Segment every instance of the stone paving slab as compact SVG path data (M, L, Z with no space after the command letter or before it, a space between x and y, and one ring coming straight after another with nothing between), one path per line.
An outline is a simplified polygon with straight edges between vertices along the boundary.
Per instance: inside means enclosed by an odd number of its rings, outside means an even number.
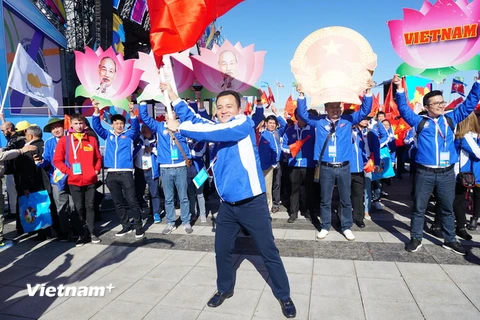
M159 317L169 319L282 319L280 308L272 293L269 277L261 258L256 255L234 255L236 280L235 295L216 310L204 305L215 291L216 270L214 254L205 252L115 246L100 244L68 249L64 254L72 254L72 263L77 258L76 250L86 266L82 269L90 270L90 285L99 286L112 284L115 288L103 297L92 298L78 297L28 297L26 288L20 286L22 278L34 282L44 280L45 275L59 273L53 282L68 284L79 278L67 268L57 269L58 263L47 254L41 261L45 268L23 267L31 270L16 280L17 286L5 285L0 289L0 316L1 320L13 317L53 319L155 319ZM346 314L351 319L445 319L455 314L458 319L474 319L480 317L480 295L477 287L466 279L465 273L476 279L479 267L461 265L330 259L307 257L285 257L285 262L291 284L292 296L298 308L298 319L343 319ZM92 269L89 265L95 262L83 259L90 251L94 259L104 259L97 269ZM330 243L329 250L340 244ZM13 263L3 268L14 268ZM138 272L133 268L138 262ZM107 274L101 269L109 269Z

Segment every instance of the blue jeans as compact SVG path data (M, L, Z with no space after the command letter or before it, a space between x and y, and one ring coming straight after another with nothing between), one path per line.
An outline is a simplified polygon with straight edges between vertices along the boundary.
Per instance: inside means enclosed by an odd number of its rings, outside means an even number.
M189 202L187 192L188 187L187 176L187 169L186 165L181 167L174 167L168 168L161 167L161 172L163 189L165 196L165 207L167 223L174 224L176 219L174 200L174 187L176 187L180 203L180 208L181 220L183 225L190 223Z
M430 196L436 187L436 199L440 210L443 234L446 243L456 241L455 232L455 223L453 211L453 202L455 194L455 173L453 168L445 172L440 173L436 173L417 167L415 178L415 190L412 216L411 221L411 237L421 241L423 236L425 214Z
M322 229L330 230L331 226L331 204L335 180L337 180L337 186L340 199L341 209L341 226L342 232L348 229L351 229L353 223L352 214L352 207L350 195L351 195L351 181L350 164L349 164L341 168L331 168L321 164L320 175L320 186L321 203L320 207L321 209Z
M160 200L159 183L159 179L157 178L153 179L153 170L151 169L149 170L145 170L144 173L144 177L146 182L148 186L152 201L152 208L153 214L158 213L159 215L160 211Z

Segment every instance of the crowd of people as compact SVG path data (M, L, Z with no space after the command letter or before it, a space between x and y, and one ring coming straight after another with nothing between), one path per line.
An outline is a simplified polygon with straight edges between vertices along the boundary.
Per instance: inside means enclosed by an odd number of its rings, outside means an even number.
M214 308L233 295L231 248L240 229L251 235L266 264L274 285L274 294L279 300L285 315L291 315L295 308L290 298L288 280L273 239L270 217L280 211L280 204L288 208L288 223L295 223L299 212L318 228L317 239L325 239L330 232L332 221L332 196L336 185L339 198L338 214L342 233L348 241L356 240L352 230L353 223L363 229L372 209L382 210L382 181L377 175L387 169L381 150L386 150L392 164L402 161L396 155L395 135L383 111L370 118L373 97L370 92L373 82L369 82L358 111L345 110L341 102L325 103L326 114L321 115L314 109L308 109L302 86L296 86L299 95L294 116L295 120L278 115L276 108L272 106L273 115L265 117L262 101L258 100L252 117L241 113L239 93L224 90L216 99L217 112L213 117L206 112L202 103L187 103L176 96L168 84L162 83L160 89L168 94L172 102L172 118L158 120L149 115L147 104L141 101L136 116L134 103L129 104L129 121L121 114L112 115L110 131L102 125L98 101L93 100L92 125L80 112L70 116L70 126L66 131L64 119L52 118L43 129L24 120L15 125L2 119L2 131L8 143L0 152L0 175L6 175L6 185L12 211L19 213L17 197L46 189L51 197L52 228L38 230L37 240L55 237L62 241L75 241L77 246L101 242L95 223L102 195L98 196L99 183L105 183L109 190L122 228L114 235L122 237L134 231L136 240L145 237L144 223L148 216L144 196L146 187L151 199L150 212L153 223L167 222L162 234L167 235L177 229L176 205L180 210L180 222L186 234L192 234L192 219L207 223L205 199L214 183L220 201L215 244L218 278L218 291L208 304ZM444 248L462 255L467 253L456 239L457 235L468 240L472 238L467 229L476 229L480 211L480 125L473 111L480 100L480 82L475 83L467 99L451 112L446 112L442 91L432 91L424 96L424 112L417 114L408 106L400 77L395 76L392 83L396 90L395 98L400 114L412 128L404 141L411 161L413 206L411 220L411 239L404 249L414 253L421 247L427 206L432 196L436 199L436 218L430 229L433 234L444 239ZM468 223L465 214L465 195L472 193L474 215ZM2 237L4 203L0 200L0 237ZM97 179L103 167L107 173L105 181ZM23 234L22 226L17 213L17 233ZM98 137L106 142L102 156ZM52 137L43 142L43 132L51 133ZM468 186L464 181L474 179Z

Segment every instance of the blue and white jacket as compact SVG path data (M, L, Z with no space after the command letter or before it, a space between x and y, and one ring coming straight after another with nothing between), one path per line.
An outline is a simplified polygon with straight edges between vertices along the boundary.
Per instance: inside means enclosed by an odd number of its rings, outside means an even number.
M357 127L352 130L352 145L353 147L352 158L350 161L350 173L359 173L363 171L365 165L373 154L374 165L380 165L380 144L379 139L375 132L366 128L361 130Z
M142 135L140 135L138 139L134 142L136 143L133 153L133 158L136 159L138 155L138 157L143 157L144 153L142 149L143 149L147 146L148 147L152 147L152 151L150 155L152 166L153 179L155 179L159 177L160 176L160 172L157 160L157 143L156 138L148 139L146 138Z
M333 162L339 162L350 161L352 158L352 148L347 146L351 145L352 125L359 123L362 120L370 113L372 105L372 94L363 96L362 104L360 110L350 115L343 115L335 122L335 132L328 141L323 157L320 161L332 163ZM331 130L332 122L326 115L318 115L320 116L310 115L307 111L307 105L305 97L299 97L297 101L297 109L298 117L309 125L316 129L315 149L314 160L318 162L323 145ZM328 151L330 147L335 147L336 153L334 157L331 156Z
M475 176L476 182L478 184L480 184L480 138L478 134L473 132L468 132L463 138L455 140L455 145L458 151L459 155L459 162L455 166L455 171L458 175L459 172L473 172Z
M261 134L258 148L262 170L266 170L272 167L276 167L281 152L279 143L275 137L274 134L275 133L268 130L264 130Z
M49 138L44 142L44 148L42 158L43 156L43 161L37 163L37 166L46 170L48 173L51 185L52 184L54 184L53 175L54 172L56 168L54 167L53 163L53 159L54 153L59 139L53 136Z
M304 128L300 128L297 123L295 125L287 128L283 137L282 149L285 154L288 155L288 167L314 167L316 163L314 160L315 144L315 128L307 124ZM309 136L311 137L303 144L300 151L294 159L290 154L291 153L289 145L294 144L296 141L304 139Z
M139 105L139 113L140 117L146 126L147 125L157 136L157 161L160 165L160 167L172 167L185 166L185 160L181 152L178 148L176 144L172 139L168 131L166 123L157 121L148 115L147 104L143 103ZM191 158L186 138L182 135L178 133L174 133L174 135L184 151L188 159ZM177 159L172 159L172 155L177 154Z
M179 99L173 103L176 113L181 121L179 128L181 134L197 141L211 142L215 143L213 154L212 170L215 178L215 182L218 193L222 200L228 202L236 202L262 194L266 190L264 177L260 165L260 161L257 148L255 142L255 125L252 119L242 114L236 116L226 123L216 123L203 118L199 115L194 113L192 109L183 101Z
M417 149L416 162L422 165L440 167L440 152L449 152L449 165L458 162L458 156L454 141L454 132L450 127L445 117L450 117L455 127L460 122L466 118L473 111L480 100L480 81L476 81L465 101L454 110L447 115L440 116L435 120L431 118L417 115L407 104L404 90L397 90L396 97L396 101L401 115L408 124L416 130L418 125L423 118L428 119L423 128L416 138Z
M105 167L109 169L109 171L117 171L134 170L132 153L134 148L134 142L137 138L139 134L139 123L137 117L131 117L131 128L117 135L113 130L108 130L103 127L101 123L100 116L94 114L92 117L92 127L99 137L105 140L104 163Z

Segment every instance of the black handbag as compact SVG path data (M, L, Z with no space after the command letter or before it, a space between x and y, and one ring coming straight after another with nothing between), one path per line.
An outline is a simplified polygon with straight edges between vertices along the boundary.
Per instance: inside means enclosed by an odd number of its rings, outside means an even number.
M470 189L474 188L476 185L476 178L473 172L473 164L471 160L471 172L460 172L457 176L457 183L458 183L464 186L465 188ZM460 161L459 166L461 169L461 162L462 146L460 143L460 151L459 155Z

